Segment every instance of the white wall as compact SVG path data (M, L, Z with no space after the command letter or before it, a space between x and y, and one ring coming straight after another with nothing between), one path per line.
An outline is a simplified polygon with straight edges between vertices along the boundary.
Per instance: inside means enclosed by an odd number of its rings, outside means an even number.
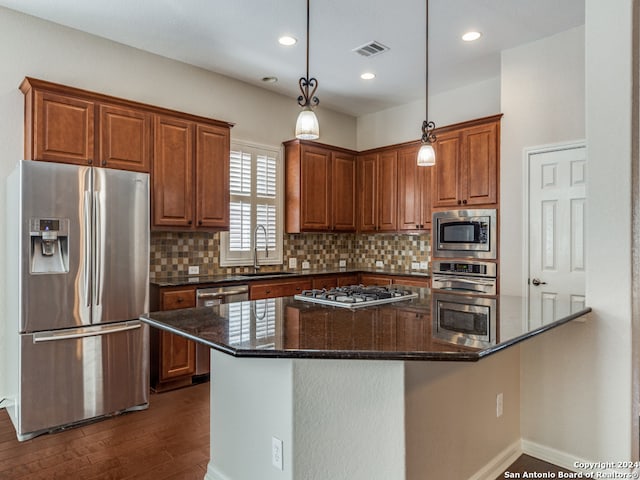
M500 113L500 78L496 77L482 82L430 96L429 103L429 120L436 122L436 128L468 120ZM425 105L424 100L418 101L359 117L357 125L357 149L361 151L382 146L416 140L421 137L421 129L422 123L425 119Z
M557 463L570 463L577 458L601 460L637 459L638 452L632 451L631 362L631 268L631 71L632 59L631 10L632 0L586 0L586 134L588 150L588 185L586 299L594 311L587 323L568 325L553 335L545 335L522 345L521 369L522 399L522 432L524 439L543 454L557 459ZM571 139L580 133L567 116L554 109L555 114L570 122L565 137ZM543 129L550 115L539 115L530 126ZM548 86L553 90L564 87L556 80ZM510 57L505 55L502 67Z
M17 88L24 77L29 76L85 89L231 122L236 124L231 133L232 138L270 145L278 145L283 141L294 137L294 126L299 109L295 98L289 98L184 64L25 15L0 7L0 30L3 40L0 44L0 173L0 225L4 225L5 205L5 178L23 154L23 96ZM323 142L355 149L356 129L356 118L321 109L318 112ZM5 237L3 228L0 232L0 273L5 271L4 251ZM0 298L3 294L5 278L3 273L0 277ZM5 319L0 320L0 345L4 332Z
M502 57L501 107L504 114L501 124L500 212L501 218L500 232L501 294L522 294L523 230L523 148L581 139L585 136L585 103L584 27L578 27L565 32L503 52Z

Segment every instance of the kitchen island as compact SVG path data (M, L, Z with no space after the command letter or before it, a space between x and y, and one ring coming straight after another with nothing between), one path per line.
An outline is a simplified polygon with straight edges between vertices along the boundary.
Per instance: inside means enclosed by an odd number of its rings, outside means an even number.
M211 457L206 478L211 480L278 479L369 479L469 478L493 463L495 467L519 453L519 355L517 344L556 328L581 328L574 320L588 314L589 308L561 313L550 323L529 325L524 319L524 303L518 298L500 296L493 307L496 321L489 324L494 334L483 340L463 335L440 336L438 318L439 292L416 288L419 297L391 304L352 309L313 304L289 297L153 313L141 317L144 322L211 346ZM474 298L460 295L454 303L463 303ZM500 395L500 412L496 412L496 394ZM452 304L450 295L444 297L447 304ZM557 305L556 312L563 312L563 306Z

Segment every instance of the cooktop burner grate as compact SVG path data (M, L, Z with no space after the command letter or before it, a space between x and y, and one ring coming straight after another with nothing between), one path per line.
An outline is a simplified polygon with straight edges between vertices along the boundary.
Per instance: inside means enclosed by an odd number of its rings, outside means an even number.
M305 290L300 294L294 296L295 299L309 302L349 308L355 308L382 304L408 300L418 297L418 294L400 287L386 286L372 286L368 287L361 285L352 285L350 286L338 287L330 289L319 289Z

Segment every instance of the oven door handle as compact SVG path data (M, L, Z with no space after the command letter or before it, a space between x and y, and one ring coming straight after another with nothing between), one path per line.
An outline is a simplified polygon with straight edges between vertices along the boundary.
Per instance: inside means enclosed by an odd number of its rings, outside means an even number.
M434 280L452 283L456 282L459 283L465 283L474 285L487 286L494 286L496 282L492 281L483 281L475 279L471 279L461 278L460 277L454 278L434 277Z

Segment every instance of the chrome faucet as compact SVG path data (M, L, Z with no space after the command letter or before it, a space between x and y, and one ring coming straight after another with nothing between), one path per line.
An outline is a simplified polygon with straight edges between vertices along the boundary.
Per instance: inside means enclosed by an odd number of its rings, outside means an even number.
M257 224L254 230L254 236L253 240L254 246L254 269L256 272L261 268L258 264L257 255L257 233L259 228L263 229L265 240L265 258L269 257L268 256L268 240L266 228L261 224Z

